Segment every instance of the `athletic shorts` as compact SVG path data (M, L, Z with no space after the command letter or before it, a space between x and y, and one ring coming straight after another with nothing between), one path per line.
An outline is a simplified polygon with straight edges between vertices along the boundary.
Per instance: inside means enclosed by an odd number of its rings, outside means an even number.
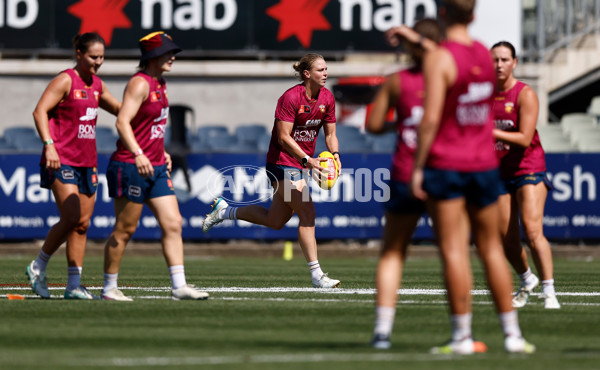
M79 193L84 194L93 194L97 192L98 182L97 167L78 167L66 165L63 164L58 171L48 169L45 165L41 165L40 176L40 186L46 189L50 189L55 180L59 180L61 183L78 185Z
M384 205L385 210L394 214L421 214L426 212L425 202L424 202L411 195L409 184L399 181L391 180L389 181L390 191L390 198Z
M143 203L148 199L169 195L175 195L173 184L166 165L154 166L154 176L145 178L140 175L135 164L115 161L110 161L107 170L107 180L110 197L117 198L124 196L136 203Z
M271 183L272 184L281 180L286 179L293 181L298 181L304 178L308 182L308 178L310 177L309 170L289 166L266 163L266 173Z
M520 176L518 176L502 180L500 184L500 194L502 195L511 193L515 193L518 189L526 185L536 185L543 181L548 190L552 190L551 184L547 176L546 172L538 172L536 173L532 173Z
M495 202L499 195L499 171L496 169L488 171L476 172L463 172L425 168L424 173L423 189L427 192L430 197L436 200L447 200L462 197L466 198L467 204L474 205L480 207L484 207Z

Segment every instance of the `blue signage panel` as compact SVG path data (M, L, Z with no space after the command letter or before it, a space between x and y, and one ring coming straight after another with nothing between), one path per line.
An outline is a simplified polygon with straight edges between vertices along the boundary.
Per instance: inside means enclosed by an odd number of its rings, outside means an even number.
M242 221L226 221L216 226L205 235L201 230L202 222L213 200L219 196L225 197L230 204L237 207L249 205L269 207L272 190L264 170L265 154L242 154L205 153L188 155L189 190L182 169L174 169L173 178L184 222L182 236L187 239L296 239L299 219L294 215L280 231ZM345 154L342 173L335 186L330 191L320 189L314 180L310 179L310 195L314 201L317 215L316 224L317 239L379 238L384 223L382 203L390 197L388 187L390 156L386 154ZM600 239L600 209L597 197L597 180L600 176L597 164L600 159L598 154L547 154L547 166L553 189L549 194L544 219L545 234L551 239ZM0 155L0 239L23 239L44 238L50 227L58 221L58 211L50 191L39 188L39 155ZM99 155L99 183L96 204L88 235L91 239L107 239L115 222L112 201L109 197L104 173L108 162L108 155ZM146 206L134 238L159 240L161 232L156 220ZM432 239L429 219L423 216L415 233L415 239Z

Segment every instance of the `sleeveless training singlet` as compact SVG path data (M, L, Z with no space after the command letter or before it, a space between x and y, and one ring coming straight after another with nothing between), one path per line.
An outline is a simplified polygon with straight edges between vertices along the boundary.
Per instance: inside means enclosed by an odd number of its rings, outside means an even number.
M500 170L501 178L506 179L531 173L542 172L546 171L545 154L541 144L537 130L536 130L529 146L525 148L517 145L513 145L502 142L496 142L496 149L500 158ZM518 98L520 93L527 85L520 81L518 81L511 89L501 92L496 92L494 104L494 112L496 128L506 131L510 131L514 132L519 131L519 109Z
M298 168L302 168L300 162L287 152L278 142L278 134L277 121L293 122L294 126L290 135L307 155L314 156L316 140L319 130L323 124L330 124L336 122L335 110L335 101L332 93L323 86L320 90L317 99L308 99L305 88L303 84L299 84L290 88L279 98L276 109L275 118L267 159L267 163L289 166Z
M96 76L92 74L92 82L89 87L73 69L69 69L62 72L68 74L71 80L71 87L68 95L53 109L49 113L49 127L51 136L62 164L78 167L97 167L96 139L95 129L100 96L102 92L102 80ZM40 164L46 164L45 152L43 150Z
M157 80L143 72L140 71L132 77L139 76L144 78L149 83L149 94L146 100L142 104L134 118L132 119L131 124L136 140L153 166L159 166L165 164L164 147L164 138L169 108L166 87L166 83L164 79ZM111 157L111 160L129 163L135 163L135 157L126 147L120 138L117 142L117 149Z
M496 78L489 50L477 41L470 45L466 45L450 41L446 41L440 45L451 53L457 69L457 75L456 82L448 89L439 128L431 148L427 161L427 167L444 170L453 170L463 172L475 172L492 170L498 167L498 161L494 148L494 140L492 131L494 126L492 109Z
M396 125L398 134L398 138L394 155L392 159L392 166L391 175L392 179L401 182L406 183L410 182L411 177L414 164L414 157L417 141L417 127L421 120L423 115L424 85L424 77L421 69L416 67L397 72L400 83L400 92L396 105L397 118Z

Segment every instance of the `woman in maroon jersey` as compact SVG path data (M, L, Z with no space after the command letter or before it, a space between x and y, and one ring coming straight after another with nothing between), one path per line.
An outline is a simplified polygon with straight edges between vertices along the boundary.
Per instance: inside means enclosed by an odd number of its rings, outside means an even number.
M499 231L498 188L499 181L498 162L494 149L492 105L495 82L495 74L489 50L469 35L468 25L473 19L475 0L444 0L439 9L440 20L446 27L446 40L435 50L426 54L424 61L425 90L424 113L419 127L411 189L415 196L428 202L428 210L432 218L442 257L453 333L448 344L431 349L435 353L471 354L476 351L471 332L472 311L470 290L473 284L469 254L460 226L463 212L468 213L473 233L473 238L479 252L504 334L504 347L507 352L533 353L536 347L523 339L518 320L518 316L511 303L511 290L512 284L510 270L505 260Z
M317 256L317 245L315 235L315 208L308 191L307 174L309 169L321 179L326 168L320 166L318 159L313 158L319 128L323 127L327 148L333 154L341 170L338 142L336 132L335 101L333 95L325 86L328 74L326 62L321 55L311 53L306 55L293 66L301 83L289 88L278 100L270 145L267 157L266 171L274 188L273 200L269 209L254 204L242 207L232 207L221 197L215 200L211 211L204 220L202 228L204 233L225 219L238 219L266 226L277 230L282 228L296 212L299 218L298 233L298 240L310 270L313 288L337 288L340 284L339 280L329 278L321 269Z
M118 115L116 125L119 136L116 151L112 154L107 171L109 194L114 200L116 220L113 230L105 246L103 299L125 301L133 300L119 291L117 283L121 260L126 246L136 230L144 205L147 204L155 216L161 229L161 241L163 253L168 266L172 285L171 295L173 300L188 299L207 299L208 293L197 290L192 284L187 284L184 269L184 259L182 235L182 219L170 176L171 166L171 158L164 148L164 137L169 108L166 84L163 73L171 71L175 56L181 50L165 32L153 32L139 40L139 45L142 52L138 71L129 81L125 89L122 108Z
M44 298L50 297L47 286L46 267L50 258L63 242L67 242L68 281L64 299L91 299L95 298L81 283L81 276L86 244L88 227L95 203L97 184L97 161L95 131L98 106L113 114L117 115L121 104L108 90L103 82L96 75L104 60L105 43L97 33L86 33L75 37L73 42L76 53L77 62L75 66L60 73L51 81L39 101L33 114L37 130L44 145L41 162L41 187L52 190L60 213L60 219L49 231L37 259L31 262L26 271L34 292Z
M538 277L533 274L529 266L527 253L521 244L521 230L519 224L522 225L526 243L529 247L538 273L542 279L543 296L546 309L559 309L560 305L556 297L554 286L552 252L549 244L543 233L543 223L544 207L550 184L546 174L545 156L536 127L539 109L539 102L536 94L532 88L515 78L513 72L517 65L517 60L514 46L505 40L493 45L491 50L496 70L497 86L494 104L494 111L496 127L493 134L498 141L496 148L501 159L500 168L502 182L501 195L499 199L501 223L505 254L520 278L522 284L513 299L513 307L523 307L527 302L531 292L539 283Z
M376 274L376 304L374 333L371 345L376 348L385 349L392 347L390 339L394 322L397 300L397 291L401 285L403 265L411 238L421 216L425 211L425 202L412 197L409 190L410 177L412 172L414 151L416 144L416 130L423 114L424 80L422 70L422 61L425 51L434 49L441 40L444 33L435 19L424 19L416 23L412 29L404 25L390 29L386 33L389 43L394 47L401 43L416 65L389 75L375 98L372 110L367 121L366 130L372 133L381 133L385 131L386 116L389 109L395 107L396 111L396 128L398 135L396 147L392 160L390 188L390 199L385 205L385 224L383 236L383 246L380 256ZM468 244L468 223L465 222L465 244Z

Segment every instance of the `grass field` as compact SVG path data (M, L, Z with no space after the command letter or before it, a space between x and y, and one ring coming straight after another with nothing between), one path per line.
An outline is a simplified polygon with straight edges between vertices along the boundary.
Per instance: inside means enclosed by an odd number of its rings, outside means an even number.
M557 289L563 309L554 311L544 310L541 300L536 297L518 313L525 336L539 348L535 355L510 355L503 352L501 330L483 279L478 260L473 264L476 282L474 300L474 336L488 344L489 353L470 356L429 355L428 349L449 339L449 323L439 261L435 258L413 258L408 261L394 329L392 349L385 351L372 349L369 345L373 323L375 259L343 258L322 258L321 263L331 276L342 280L342 289L330 291L313 291L305 262L298 257L289 262L274 258L187 258L186 273L188 281L209 290L212 297L207 301L170 301L168 272L161 257L125 257L121 270L120 284L126 294L135 298L135 302L67 301L61 299L66 281L66 264L63 256L54 258L47 269L53 300L35 299L26 282L24 270L31 257L3 256L0 260L1 288L0 369L64 368L116 368L139 369L157 368L222 369L450 369L600 369L600 262L596 259L556 259L555 265ZM102 283L102 257L88 257L85 264L83 280L93 293L98 293ZM6 293L26 295L26 300L7 300Z

